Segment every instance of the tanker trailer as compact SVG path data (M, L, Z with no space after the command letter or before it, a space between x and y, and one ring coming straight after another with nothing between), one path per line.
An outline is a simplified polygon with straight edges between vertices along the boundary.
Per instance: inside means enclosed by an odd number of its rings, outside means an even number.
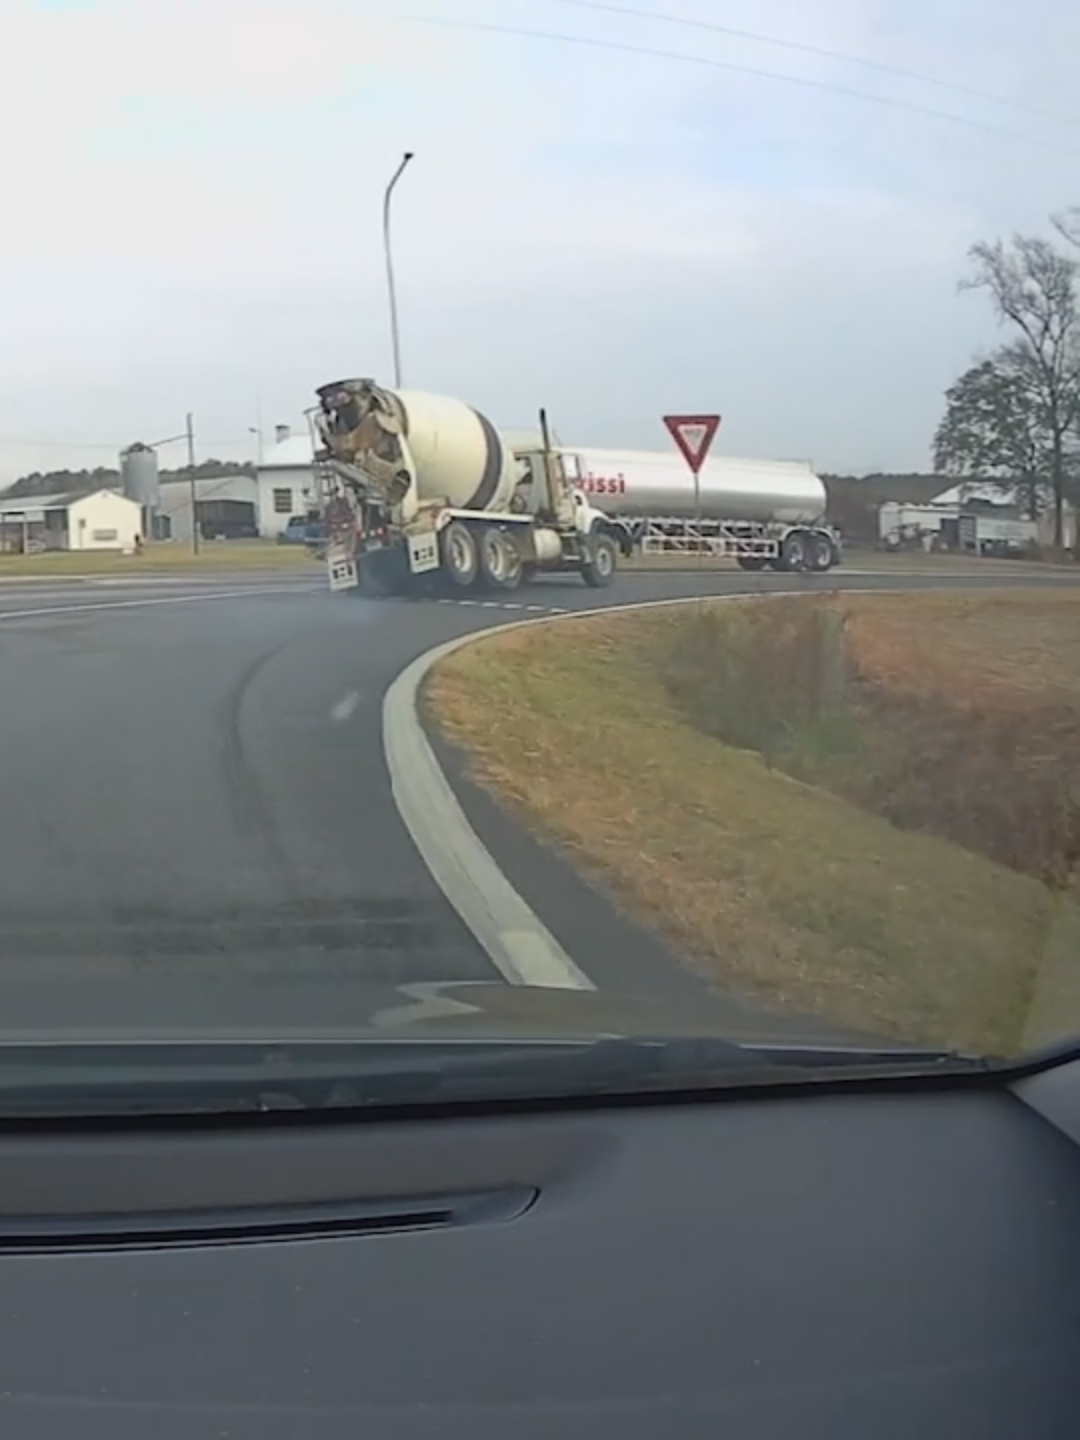
M510 592L537 572L574 571L591 587L608 586L615 574L622 525L593 506L570 472L561 449L552 445L543 411L537 436L513 449L485 415L455 398L415 391L386 389L367 378L334 382L316 390L319 402L309 413L314 445L316 479L327 530L327 560L330 589L398 593L428 590L441 583L458 593L477 587Z
M705 552L734 558L743 569L827 570L841 561L840 534L825 521L827 498L824 482L804 463L711 456L701 468L698 487L678 458L665 452L579 450L580 471L577 482L590 503L629 530L645 552Z

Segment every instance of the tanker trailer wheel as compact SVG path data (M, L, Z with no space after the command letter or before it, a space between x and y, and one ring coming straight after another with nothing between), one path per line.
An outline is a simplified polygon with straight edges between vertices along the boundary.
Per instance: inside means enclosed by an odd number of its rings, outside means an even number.
M479 570L479 561L477 545L472 531L461 521L452 521L441 533L440 544L445 572L454 588L467 589L475 584Z
M747 572L759 572L764 570L769 563L768 556L740 554L735 557L739 568Z
M808 568L816 572L824 572L829 570L833 562L833 548L827 537L823 535L810 534L807 538Z
M591 534L582 540L583 558L581 573L585 584L591 588L603 588L610 585L614 578L617 566L618 551L615 543L609 535L601 532Z
M781 548L779 568L783 571L792 572L800 572L812 567L808 543L809 536L798 532L791 532L784 538Z
M487 526L481 533L478 549L480 574L485 585L492 590L507 591L515 590L522 582L524 571L522 556L510 536L496 526Z

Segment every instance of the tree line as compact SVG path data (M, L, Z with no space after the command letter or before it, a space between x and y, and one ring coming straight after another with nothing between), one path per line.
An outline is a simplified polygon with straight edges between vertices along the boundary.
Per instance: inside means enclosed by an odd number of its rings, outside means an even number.
M939 473L961 480L977 481L1018 493L1023 511L1032 520L1049 508L1053 517L1054 545L1063 545L1065 504L1080 499L1080 207L1050 217L1056 240L1016 234L1009 240L979 241L969 249L970 273L958 283L961 291L980 291L988 298L1006 338L995 350L978 358L946 391L944 413L933 438L934 466Z
M21 477L1 492L6 498L88 494L103 488L117 488L120 483L120 472L118 467L102 467L31 472ZM211 479L236 475L255 475L255 466L250 462L222 461L210 458L197 464L193 469L196 479ZM159 474L162 481L188 478L191 472L186 468L162 469Z

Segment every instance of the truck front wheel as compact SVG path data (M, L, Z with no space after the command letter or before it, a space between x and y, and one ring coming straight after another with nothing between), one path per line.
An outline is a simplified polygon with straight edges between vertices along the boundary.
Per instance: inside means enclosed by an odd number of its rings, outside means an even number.
M609 535L602 533L595 533L582 540L583 550L582 577L586 585L592 588L603 588L611 584L617 568L618 552L616 545Z

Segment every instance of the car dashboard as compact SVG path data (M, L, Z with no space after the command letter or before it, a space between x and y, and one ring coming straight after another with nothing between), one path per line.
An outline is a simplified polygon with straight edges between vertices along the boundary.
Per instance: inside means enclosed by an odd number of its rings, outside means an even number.
M1080 1432L1080 1066L1066 1065L1015 1082L834 1088L620 1103L317 1121L305 1116L162 1127L10 1129L0 1139L0 1433L12 1440L194 1440L338 1440L358 1436L479 1440L656 1440L869 1440L1048 1440Z

